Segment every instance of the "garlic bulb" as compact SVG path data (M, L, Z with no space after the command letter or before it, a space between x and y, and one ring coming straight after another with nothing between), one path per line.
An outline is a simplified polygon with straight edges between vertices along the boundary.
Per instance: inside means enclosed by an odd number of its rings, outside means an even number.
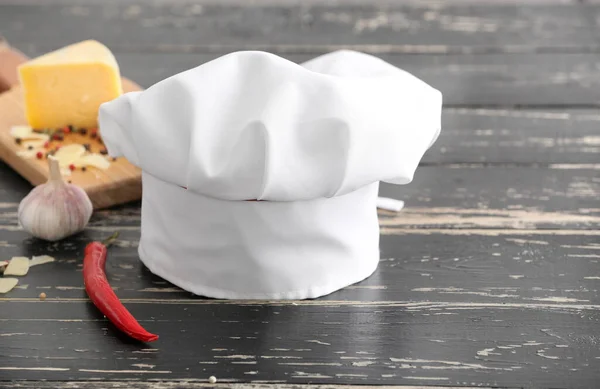
M77 233L85 228L92 214L93 208L91 201L85 191L76 185L65 183L62 178L58 160L52 156L48 156L50 174L47 182L36 187L21 201L18 211L19 224L25 230L34 236L49 241L56 241Z

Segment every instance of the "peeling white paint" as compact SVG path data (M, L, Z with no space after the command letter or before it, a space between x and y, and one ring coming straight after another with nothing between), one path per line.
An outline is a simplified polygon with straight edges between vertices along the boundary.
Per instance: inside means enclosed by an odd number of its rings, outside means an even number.
M383 290L387 289L387 286L379 285L371 285L373 286L367 285L352 285L345 288L348 289L360 289L379 290Z
M308 373L300 371L296 371L292 377L295 378L310 378L314 379L329 378L334 378L331 376L324 375L317 373Z
M260 356L260 358L265 359L303 359L302 357L294 356L270 356L264 355L266 356Z
M561 359L557 356L546 355L545 353L545 350L543 349L541 350L537 350L536 355L537 355L544 358L549 359L556 360Z
M363 367L369 366L376 363L372 361L358 361L356 362L352 362L352 366Z
M593 245L561 245L560 247L567 248L571 248L588 249L593 249L600 250L600 245L596 245L592 244Z
M549 296L551 297L537 298L529 298L529 299L537 301L559 302L563 303L570 302L587 302L590 300L577 299L573 298L561 297L557 297Z
M250 359L254 359L257 357L253 355L227 355L225 356L214 356L214 358L225 359L240 359L245 360Z
M144 288L137 291L142 292L150 292L169 293L174 293L183 292L183 290L179 288L175 287L166 287L164 288Z
M507 238L504 240L514 242L520 244L532 244L543 245L547 245L550 243L546 241L534 240L521 239L511 238Z
M319 344L321 345L325 345L329 346L332 344L324 342L317 340L306 340L306 342Z
M551 230L520 228L514 229L488 229L466 228L449 228L445 229L437 228L428 228L424 229L412 228L394 228L385 226L379 229L382 235L436 235L438 234L452 236L488 236L517 235L538 235L561 236L600 236L600 230L577 230L563 229Z
M369 375L359 374L335 374L336 377L350 377L363 378L367 378L368 376Z
M340 363L336 363L334 362L328 363L308 362L281 362L277 365L295 366L344 366Z
M123 374L135 374L139 373L160 374L172 374L172 371L162 370L111 370L89 369L78 369L79 372L100 373Z
M130 366L141 368L149 369L153 369L156 365L147 364L143 364L139 363L141 364L133 364Z
M70 368L66 368L44 367L14 367L0 366L0 370L21 371L19 370L26 371L70 371Z
M389 358L393 362L401 362L411 364L424 364L418 367L422 369L431 370L441 370L445 369L456 370L476 370L480 369L485 370L499 370L512 371L512 368L502 368L485 366L480 364L457 362L459 361L435 360L420 359L404 358Z
M499 353L494 353L492 352L496 349L494 348L489 348L485 349L477 351L477 355L482 356L498 355L502 355Z

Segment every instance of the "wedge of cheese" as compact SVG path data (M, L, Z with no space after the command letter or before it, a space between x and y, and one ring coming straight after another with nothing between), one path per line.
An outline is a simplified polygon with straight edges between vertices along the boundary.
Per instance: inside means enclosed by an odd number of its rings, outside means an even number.
M22 64L19 68L19 77L24 91L26 118L32 128L60 128L70 125L80 128L96 127L99 105L117 97L123 93L118 64L114 56L108 48L97 41L87 40L44 55Z

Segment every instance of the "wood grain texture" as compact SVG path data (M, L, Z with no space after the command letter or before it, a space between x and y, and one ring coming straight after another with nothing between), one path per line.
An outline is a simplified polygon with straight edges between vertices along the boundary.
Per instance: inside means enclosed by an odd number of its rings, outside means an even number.
M524 106L587 106L600 104L600 81L597 76L599 70L600 54L532 54L446 55L429 55L385 54L377 54L377 56L413 74L443 92L445 106L503 106L507 107ZM148 87L170 76L195 67L214 59L226 53L137 53L118 51L116 56L124 74L128 74L143 86ZM306 61L327 51L304 54L292 54L280 51L276 48L268 50L297 63Z
M367 385L352 385L312 384L300 385L275 383L275 384L264 383L244 384L237 383L217 384L208 384L204 382L207 380L187 380L140 382L129 380L127 381L72 381L68 382L20 381L16 381L3 385L0 382L0 388L45 388L68 389L121 389L125 388L138 389L189 389L212 388L251 389L365 389L474 389L474 387L460 386L455 387L445 386L404 385L400 386L384 385L371 386ZM478 386L477 389L493 389L489 387Z
M458 108L444 110L442 118L443 128L439 138L422 160L423 164L461 163L508 164L553 165L563 165L596 164L600 162L600 117L596 110L573 109L569 110L522 110Z
M600 159L597 64L600 51L599 6L598 1L510 0L363 1L284 0L157 0L150 3L137 0L0 0L0 32L28 54L36 55L72 42L73 36L101 39L115 51L123 72L145 86L234 50L257 49L272 51L298 63L328 50L351 48L372 53L417 75L444 93L443 131L437 143L426 153L412 183L405 186L382 185L381 194L407 201L401 214L380 211L381 259L378 271L367 280L320 299L303 301L223 301L194 297L150 273L138 260L140 210L137 202L97 212L85 232L53 245L29 237L15 225L18 202L32 188L26 181L0 163L0 259L20 255L53 254L57 262L33 268L17 289L0 299L0 388L208 388L207 377L216 375L222 387L257 389L432 388L484 387L489 388L593 388L600 382ZM110 251L106 272L118 295L143 325L162 336L156 344L144 345L123 338L88 301L82 286L81 259L86 242L107 236L115 230L121 231L121 238ZM48 297L42 303L37 296L42 290Z
M179 304L152 305L129 303L129 307L144 325L161 335L161 340L151 345L134 343L122 338L91 305L47 302L32 303L30 309L22 309L24 303L1 301L2 310L11 314L2 324L2 340L8 352L0 356L0 368L4 379L20 379L26 374L28 379L69 380L119 379L162 380L205 379L212 374L222 382L248 382L255 381L299 383L378 384L473 385L513 387L556 386L579 388L592 386L599 379L600 353L597 346L600 315L598 309L564 308L554 309L519 307L508 305L485 306L428 304L421 306L328 306L261 304L205 304L201 305ZM39 339L60 337L60 346Z
M111 166L105 171L92 168L85 172L77 170L65 178L84 189L87 193L96 209L100 209L140 199L141 195L141 170L122 158L116 161L111 162ZM18 151L25 150L23 146L17 144L10 132L13 126L26 124L23 102L22 91L20 87L14 87L10 91L0 94L0 158L33 185L38 185L47 181L49 176L48 163L47 159L25 158L18 155ZM89 142L83 136L73 134L65 137L63 144ZM124 92L139 90L139 86L131 81L123 79ZM91 151L99 152L100 146L95 142L91 142Z
M598 49L598 32L595 21L599 8L597 4L539 4L517 3L480 6L447 2L437 7L415 2L405 5L399 2L382 5L365 3L361 4L302 5L286 3L256 7L250 2L239 4L198 4L192 1L162 2L127 2L87 3L73 1L45 5L39 1L36 6L12 4L3 5L0 14L0 32L16 45L40 48L46 51L72 42L72 30L86 32L88 38L97 38L113 48L140 50L206 50L259 49L278 46L293 51L311 51L316 48L350 46L372 50L397 50L424 52L448 52L537 50L549 47L568 49Z
M561 165L545 168L526 166L493 166L462 164L451 165L425 166L419 168L412 183L404 186L382 185L380 191L382 196L405 200L406 208L399 214L382 214L382 226L389 228L397 227L408 228L441 228L540 229L596 229L600 224L600 212L597 195L600 191L600 168L594 164L591 168L568 165ZM20 200L30 190L30 186L13 172L0 168L0 194L4 202L0 212L0 229L16 227L16 211ZM97 212L90 225L91 228L107 228L111 226L121 226L129 228L139 228L140 218L139 203L104 212Z
M456 304L515 304L519 306L543 307L554 304L569 306L600 306L600 235L557 235L550 231L531 234L514 231L501 236L470 234L458 237L441 232L416 231L414 234L384 234L381 238L381 262L376 274L363 282L318 300L298 303L302 305L332 305L389 304L400 301L426 302L433 301ZM20 284L28 287L15 290L0 301L19 301L37 303L39 293L43 291L48 295L47 301L80 304L86 301L82 283L81 268L84 247L90 240L104 238L120 227L114 226L106 231L89 230L64 242L49 244L29 237L23 231L1 231L5 243L0 243L0 258L48 254L57 258L57 262L33 268ZM107 266L107 272L112 285L123 300L136 304L225 304L214 300L190 299L190 294L153 275L141 265L137 253L139 230L121 230L121 238L111 250Z
M564 106L571 107L579 105L588 106L600 104L600 96L597 92L600 82L596 76L600 58L599 54L528 54L442 55L417 55L376 53L378 57L408 71L441 91L444 95L444 106L470 105L483 106L504 106L508 107L523 106ZM123 73L129 75L144 87L148 87L170 76L195 67L214 59L230 51L226 50L221 52L209 53L143 53L120 51L115 53ZM265 49L297 63L301 63L328 51L319 49L309 54L296 54L274 47ZM26 51L29 56L42 55L44 50L30 48Z

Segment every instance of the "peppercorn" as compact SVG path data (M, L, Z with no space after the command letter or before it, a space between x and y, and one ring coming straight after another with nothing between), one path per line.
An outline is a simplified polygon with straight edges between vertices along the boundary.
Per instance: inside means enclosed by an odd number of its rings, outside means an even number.
M42 159L44 155L41 151L38 151L36 154L37 159Z
M70 180L66 181L70 184L73 182Z
M87 169L85 166L82 166L81 170L85 172Z
M86 135L87 133L87 129L83 128L81 128L77 131L82 135Z
M66 127L65 126L62 130L60 130L66 134L70 133L71 131L71 129L67 126Z
M28 148L28 150L33 150L33 146L31 145L29 145Z
M43 292L41 294L40 292L39 298L42 302L43 301L46 299L47 295Z
M109 154L107 153L109 152L105 149L101 149L103 150L100 150L100 154L105 155Z
M15 140L16 144L20 145L22 143L22 139L17 137L16 139L15 137Z
M44 148L48 148L49 147L49 143L50 142L46 141L43 146Z
M112 157L112 161L116 161L118 159L116 157Z
M64 139L64 135L62 133L58 133L58 132L54 134L53 133L52 139L54 140L63 141Z
M67 167L72 171L74 171L76 168L74 164L71 164Z
M83 144L84 147L86 151L90 151L91 146L90 145L88 142L87 144Z
M69 132L74 132L75 130L73 125L68 125Z

